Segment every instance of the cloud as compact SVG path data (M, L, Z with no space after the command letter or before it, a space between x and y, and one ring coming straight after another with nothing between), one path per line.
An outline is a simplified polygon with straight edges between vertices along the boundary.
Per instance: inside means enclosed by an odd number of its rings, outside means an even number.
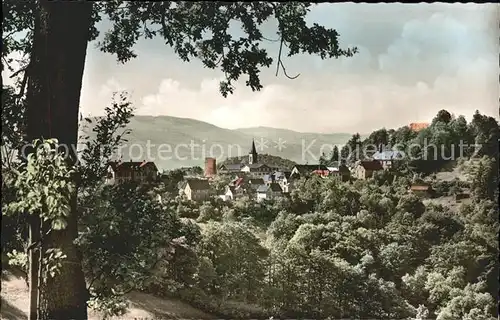
M489 62L491 68L497 68L495 42L492 37L479 28L479 24L472 28L466 25L456 17L440 13L435 13L427 19L414 19L405 23L399 38L395 39L385 52L378 57L380 71L399 76L400 81L413 84L419 81L425 81L431 84L438 77L442 75L455 75L458 71L470 64L474 65L476 59L481 58Z
M446 109L456 114L461 114L470 117L476 109L491 115L495 114L498 95L488 87L484 74L489 66L488 60L478 59L458 71L455 76L441 75L431 84L421 81L412 86L398 84L389 77L379 76L368 77L348 75L330 79L329 83L320 88L311 85L299 87L279 84L269 84L259 92L252 93L242 84L238 85L234 94L225 99L218 92L218 79L206 79L201 82L198 89L189 89L174 79L165 79L160 83L157 94L144 96L138 106L137 114L164 115L197 119L228 128L263 126L294 129L299 131L344 132L360 131L364 133L382 127L395 128L411 122L430 121L440 109Z
M111 98L114 93L119 92L126 90L127 89L123 86L113 77L114 78L112 78L108 80L101 86L98 94L100 97L107 98Z

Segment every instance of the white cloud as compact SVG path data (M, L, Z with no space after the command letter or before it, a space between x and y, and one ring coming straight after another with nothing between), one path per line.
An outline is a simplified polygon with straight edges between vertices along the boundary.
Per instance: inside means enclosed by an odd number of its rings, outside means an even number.
M358 131L367 132L383 126L391 128L417 121L430 121L439 110L444 108L456 114L462 114L468 117L477 109L484 113L494 115L497 108L497 93L486 85L488 62L483 59L478 59L459 70L455 76L440 75L431 85L421 81L414 86L400 85L383 76L366 77L362 76L343 76L334 78L321 89L312 85L298 86L292 81L287 85L270 84L260 92L253 93L242 85L238 85L234 94L225 99L218 92L218 79L206 79L201 82L198 90L189 89L173 79L164 79L159 86L158 93L143 97L136 114L165 115L197 119L228 128L263 126L289 128L301 131L348 132Z

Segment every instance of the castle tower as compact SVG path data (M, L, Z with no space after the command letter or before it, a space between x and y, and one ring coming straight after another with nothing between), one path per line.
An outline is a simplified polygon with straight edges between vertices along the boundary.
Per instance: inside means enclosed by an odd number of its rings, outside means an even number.
M258 156L255 145L254 140L252 140L252 145L251 149L249 153L249 164L254 164L258 162Z
M215 176L217 172L216 167L216 159L214 158L206 158L205 161L205 177L211 177Z

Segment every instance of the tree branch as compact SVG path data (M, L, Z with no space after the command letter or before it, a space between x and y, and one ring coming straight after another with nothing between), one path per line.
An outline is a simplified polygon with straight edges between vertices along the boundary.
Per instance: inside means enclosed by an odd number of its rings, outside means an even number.
M276 76L278 76L280 65L282 69L285 76L289 79L293 80L297 78L300 74L295 75L297 76L289 76L286 71L286 69L281 59L282 49L284 41L283 34L281 36L280 46L278 56L277 67L276 72Z

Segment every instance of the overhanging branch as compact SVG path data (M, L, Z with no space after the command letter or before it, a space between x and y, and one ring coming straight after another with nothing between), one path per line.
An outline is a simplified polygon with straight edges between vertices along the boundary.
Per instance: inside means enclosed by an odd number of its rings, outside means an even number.
M289 76L286 71L286 69L281 59L282 49L284 41L283 34L281 36L280 46L278 56L277 67L276 72L276 76L278 76L279 70L280 66L281 67L285 76L289 79L293 80L297 78L300 74L295 75L297 76Z

